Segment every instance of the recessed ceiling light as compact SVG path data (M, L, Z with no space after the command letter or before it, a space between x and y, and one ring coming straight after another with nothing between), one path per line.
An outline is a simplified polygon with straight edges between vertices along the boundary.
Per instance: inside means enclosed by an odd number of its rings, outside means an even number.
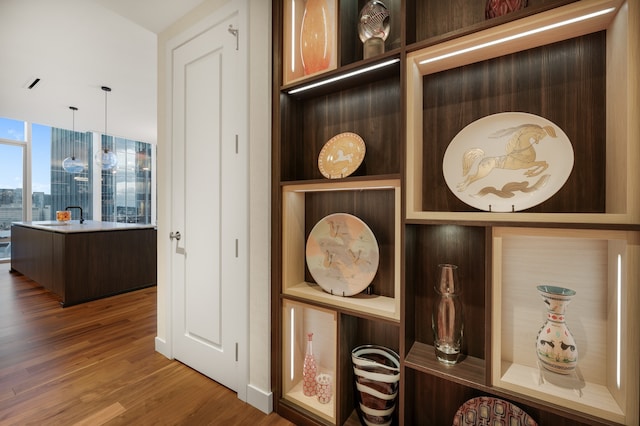
M35 78L27 87L28 89L32 89L40 82L40 78Z

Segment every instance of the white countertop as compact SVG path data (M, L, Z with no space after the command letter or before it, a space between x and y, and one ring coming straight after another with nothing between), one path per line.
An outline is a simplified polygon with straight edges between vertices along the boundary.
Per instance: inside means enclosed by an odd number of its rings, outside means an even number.
M110 222L106 222L86 220L81 225L78 220L72 220L67 222L49 221L31 221L13 222L13 225L26 227L49 231L53 232L64 233L95 232L106 231L155 228L155 225L145 224Z

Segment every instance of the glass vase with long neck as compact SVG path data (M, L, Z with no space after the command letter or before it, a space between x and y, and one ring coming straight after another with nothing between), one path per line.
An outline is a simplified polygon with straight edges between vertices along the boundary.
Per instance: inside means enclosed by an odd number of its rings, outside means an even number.
M308 336L306 351L303 366L303 394L307 396L312 396L316 395L316 385L317 366L315 358L313 352L312 341L313 333L308 333L307 338Z
M442 264L438 265L439 272L438 281L434 287L436 291L432 317L432 326L434 338L434 346L437 360L445 364L452 365L458 362L462 344L463 337L464 319L463 307L459 296L460 292L458 277L458 266L450 264Z

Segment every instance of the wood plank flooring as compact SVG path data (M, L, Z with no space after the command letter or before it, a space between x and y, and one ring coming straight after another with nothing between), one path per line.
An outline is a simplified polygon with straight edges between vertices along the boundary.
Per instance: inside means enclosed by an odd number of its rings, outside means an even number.
M231 425L290 426L294 425L273 413L267 415L238 399L235 393L176 361L169 360L153 350L156 327L156 287L150 288L62 309L53 295L20 274L9 272L11 264L3 263L0 267L0 425Z

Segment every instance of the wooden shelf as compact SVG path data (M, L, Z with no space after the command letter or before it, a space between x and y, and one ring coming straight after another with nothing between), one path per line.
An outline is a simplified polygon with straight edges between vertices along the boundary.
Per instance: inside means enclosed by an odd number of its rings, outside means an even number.
M458 4L451 2L443 2L436 0L414 0L407 2L407 8L411 9L407 14L407 44L412 46L434 45L452 39L493 27L570 3L577 0L529 0L525 8L502 16L489 19L485 19L485 7L487 2L483 0L472 0L465 2L465 7L461 9Z
M626 277L634 276L632 271L638 263L640 233L623 231L512 228L501 227L493 230L492 385L605 419L628 425L638 418L638 391L631 378L638 376L637 363L633 355L640 350L640 343L636 332L639 291ZM578 350L578 366L573 374L565 376L549 372L539 367L533 345L540 327L544 322L546 310L536 290L536 285L547 284L571 288L577 293L567 308L567 325L576 339Z
M332 311L284 299L282 308L284 337L282 350L284 364L282 381L284 386L283 393L283 398L333 424L336 424L336 398L340 399L340 394L335 394L328 404L322 404L313 396L307 396L302 392L303 370L303 365L306 352L307 338L307 333L313 333L313 353L316 360L318 374L322 373L329 374L334 380L337 376L337 314Z
M396 301L394 298L377 295L360 294L347 297L343 297L327 293L314 283L303 282L296 285L292 285L285 290L284 295L296 297L302 300L307 300L315 302L338 309L343 312L377 317L383 319L398 321L398 310L396 306Z
M636 74L630 71L638 65L628 49L632 37L626 8L620 1L604 0L584 0L407 54L407 108L406 201L407 219L471 221L515 221L577 223L606 223L631 224L640 222L640 203L631 190L631 183L640 180L639 170L629 162L640 156L638 145L630 142L639 138L638 129L631 126L633 105L638 103L638 94L628 94L629 87L637 87ZM444 151L455 134L467 124L482 116L516 109L549 116L570 130L577 159L572 176L560 192L539 207L515 214L478 211L462 203L451 194L440 173ZM497 65L516 74L519 66L524 66L529 80L540 81L541 87L532 86L527 93L543 90L548 96L541 101L534 98L526 98L506 85L497 87L484 94L496 96L495 103L469 103L450 94L451 106L434 105L434 111L424 108L436 85L491 78ZM595 75L577 91L559 92L559 86L550 85L545 69L563 58L578 58L562 67L579 66L584 58L584 69L592 70L599 57L606 76L598 90L593 92ZM576 122L576 108L566 109L569 99L576 97L584 93L578 109L588 108L591 114ZM559 24L610 8L615 10L568 26ZM526 68L528 61L536 55L544 55L543 68ZM446 132L430 134L427 144L425 130L433 131L434 123L442 123L446 119ZM525 38L519 34L535 31L543 26L550 29ZM566 84L580 79L573 72L565 73ZM601 53L597 34L600 30L606 34ZM604 128L594 112L599 109L605 122ZM595 189L596 194L581 189L583 184ZM592 60L587 60L590 50L594 56ZM603 149L602 154L596 155L597 149ZM581 133L586 127L590 134ZM607 64L601 61L606 54ZM476 87L464 86L468 91ZM587 48L573 51L578 46Z
M297 31L286 18L290 6L304 3L274 2L273 143L273 268L274 332L275 410L299 425L357 425L350 350L367 342L389 347L400 353L402 377L395 419L398 424L450 424L457 408L471 397L488 395L506 399L522 408L540 424L591 425L637 424L639 419L640 367L632 357L640 351L640 330L637 326L640 292L633 284L640 279L640 201L635 186L640 180L640 128L637 117L640 106L640 0L529 0L526 9L493 19L484 19L485 0L471 0L464 8L438 0L389 0L392 30L382 55L364 60L357 30L358 14L366 2L329 1L336 6L336 67L311 76L288 77L290 40ZM454 137L467 125L492 114L517 111L538 115L559 126L572 144L574 163L566 182L546 200L520 212L502 213L482 211L466 204L447 187L442 168L444 155ZM326 293L315 283L306 265L305 243L316 222L334 212L356 215L372 229L380 248L380 264L369 294L343 297ZM317 407L296 389L299 383L286 381L289 324L284 311L291 304L327 314L334 328L336 397L334 407ZM580 284L580 294L587 298L569 305L582 347L578 385L539 371L532 350L542 303L538 294L528 294L539 282L553 278ZM451 367L436 361L430 321L434 298L433 283L439 262L459 265L465 321L462 359ZM317 167L318 154L328 139L342 132L355 132L364 139L367 150L364 163L351 175L341 179L324 179ZM619 253L621 266L621 299L615 278ZM610 350L611 338L620 331L620 349ZM600 330L603 340L586 334L586 328Z
M437 278L438 264L449 263L458 265L459 283L461 290L460 297L464 310L464 335L462 352L471 358L484 359L488 341L486 336L488 331L486 297L487 263L491 253L487 250L488 230L482 226L464 226L452 223L435 225L405 225L405 287L404 312L406 317L404 331L407 348L419 344L433 345L432 318L433 307L436 294L434 287Z
M336 91L333 85L329 86L332 90L328 93L304 97L300 94L291 95L283 94L280 98L283 115L280 125L282 135L280 153L280 181L314 180L323 178L318 166L318 157L324 145L333 137L344 132L352 132L357 134L365 141L366 153L363 162L352 176L359 177L399 174L402 152L398 144L403 130L401 111L402 105L399 64L380 70L385 73L380 79L367 73L366 77L375 79L363 82L360 77L356 78L360 84L354 84L353 79L345 80L348 87L342 91Z
M317 302L336 308L398 321L400 317L400 248L399 242L401 222L400 203L400 180L389 180L343 181L337 180L317 183L286 185L282 187L283 201L283 254L282 258L283 280L283 294ZM305 270L305 247L306 239L313 225L320 219L328 214L338 212L354 214L364 220L369 225L376 236L381 252L378 273L372 282L373 294L353 297L343 297L329 294L321 290L317 285L311 284L311 278ZM331 195L341 193L347 195L347 199L344 203L339 200L328 203L324 197L316 201L310 199L317 194ZM358 199L357 204L351 201L354 196Z
M308 78L302 81L291 82L282 86L281 91L294 98L300 100L309 99L317 96L329 94L396 76L399 74L400 65L399 50L395 49L387 52L379 56L353 63L335 70L328 71L317 76Z
M405 366L420 371L468 386L484 388L486 383L485 361L481 359L469 356L464 357L456 364L451 366L445 365L437 361L433 346L418 342L414 342L408 354L405 358Z

